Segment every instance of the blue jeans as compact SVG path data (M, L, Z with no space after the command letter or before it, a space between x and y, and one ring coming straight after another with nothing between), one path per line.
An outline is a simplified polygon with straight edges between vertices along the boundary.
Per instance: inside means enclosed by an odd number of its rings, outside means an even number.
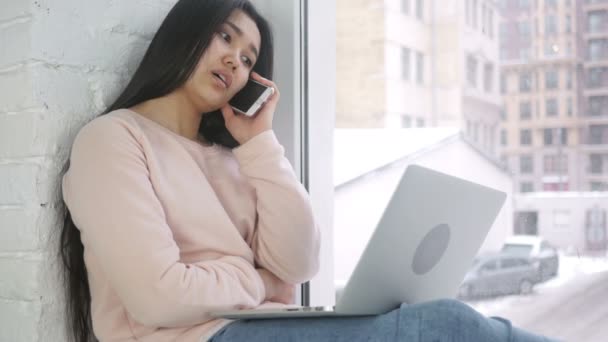
M326 341L337 342L369 341L456 342L475 342L479 341L498 342L537 342L554 340L533 334L511 326L510 321L500 318L486 318L467 305L456 300L444 299L412 305L403 305L399 308L383 315L362 317L269 319L265 320L239 320L228 325L213 336L209 341L213 342L266 341L310 341L319 342Z

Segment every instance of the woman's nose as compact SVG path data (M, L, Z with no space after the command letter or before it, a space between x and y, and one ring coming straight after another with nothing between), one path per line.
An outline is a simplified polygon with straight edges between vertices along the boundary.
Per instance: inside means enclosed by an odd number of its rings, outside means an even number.
M237 58L231 54L224 56L224 64L233 69L235 69L238 67Z

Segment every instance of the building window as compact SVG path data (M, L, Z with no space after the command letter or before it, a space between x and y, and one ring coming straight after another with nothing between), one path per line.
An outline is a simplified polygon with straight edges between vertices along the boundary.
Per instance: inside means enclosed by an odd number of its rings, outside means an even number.
M477 27L477 17L478 5L477 7L478 1L476 0L472 0L472 6L471 10L472 18L472 26L475 30Z
M554 15L547 15L549 16L545 16L545 34L547 35L556 34L557 32L557 17Z
M500 77L500 88L501 94L505 94L508 92L507 85L507 77L505 73L502 73Z
M520 145L525 146L533 145L532 144L532 133L530 129L521 129L520 132Z
M422 0L416 0L416 15L418 19L422 21L423 20L424 6L424 1Z
M603 116L608 115L608 96L591 96L588 100L588 111L590 116Z
M408 128L412 127L412 120L410 116L406 115L401 115L401 127L404 128Z
M566 75L566 83L567 89L572 89L572 72L571 70L567 70Z
M603 80L605 77L607 82L608 80L608 68L604 67L596 67L588 69L587 76L587 86L591 88L595 88L602 87L603 83Z
M544 3L546 8L549 9L553 9L557 8L557 0L545 0Z
M408 15L410 12L410 0L401 0L401 12L404 14Z
M472 87L476 87L477 83L477 62L475 58L471 56L467 56L467 80L470 86Z
M471 0L465 0L465 21L466 25L470 26L471 24Z
M570 117L574 116L573 115L573 102L572 98L568 98L567 101L567 106L566 111L567 109L567 115Z
M532 112L531 105L530 101L522 101L520 104L520 114L519 116L521 120L527 120L531 119L532 115Z
M608 57L608 39L590 39L588 45L588 56L591 61L596 61L604 59Z
M502 146L506 146L508 142L507 139L507 133L505 129L502 129L500 134L501 144Z
M416 52L417 62L417 73L416 75L418 84L423 84L424 82L424 57L423 53L419 52Z
M590 157L590 173L595 174L602 174L603 172L603 155L599 154L591 154Z
M557 89L558 87L558 71L554 69L550 70L545 71L545 88L548 89Z
M519 8L522 9L529 9L530 7L530 0L519 0Z
M485 65L484 72L485 72L484 79L484 88L486 92L492 92L493 74L493 66L490 62Z
M595 182L590 182L590 190L593 191L608 191L608 183L603 182L599 182L593 181Z
M519 76L519 88L520 92L527 92L531 91L532 85L532 76L531 72L521 72Z
M416 121L416 126L419 127L425 127L425 120L422 118L417 118Z
M566 33L570 33L571 31L571 17L570 15L566 15L565 20L564 27L565 25L565 31Z
M549 174L562 174L568 172L568 160L567 155L545 155L543 158L543 169L544 173Z
M531 38L530 20L523 20L518 22L518 28L520 39L525 40L530 40Z
M534 191L534 187L532 182L522 182L520 185L520 192L523 193L532 192Z
M489 15L488 22L488 33L490 38L493 38L494 34L494 11L492 8L488 8L488 17Z
M543 139L544 145L549 146L556 144L567 145L568 141L568 132L567 128L545 128L543 131Z
M404 80L409 80L410 78L410 49L403 47L401 49L401 78Z
M546 116L549 117L553 117L558 115L558 104L557 99L553 98L546 100Z
M559 46L557 43L550 41L545 41L545 46L544 53L545 57L552 57L557 55L559 51Z
M534 172L533 161L533 157L530 155L520 155L520 173L525 174L529 174Z
M587 24L589 33L598 33L602 32L606 30L606 24L608 20L608 12L602 11L592 11L588 13Z
M589 144L596 145L604 144L608 144L608 125L591 125L589 128Z

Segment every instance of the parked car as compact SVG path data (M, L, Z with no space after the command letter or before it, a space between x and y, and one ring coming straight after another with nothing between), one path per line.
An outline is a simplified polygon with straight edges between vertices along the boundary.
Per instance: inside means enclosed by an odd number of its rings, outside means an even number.
M537 269L539 275L540 281L544 281L557 275L559 266L559 256L557 250L543 238L538 236L524 235L515 235L507 238L501 250L504 253L527 257Z
M538 275L537 270L530 262L528 258L509 254L499 253L495 254L482 256L476 258L471 269L469 270L460 286L459 293L459 297L464 299L517 293L524 294L532 293L534 285L538 282Z

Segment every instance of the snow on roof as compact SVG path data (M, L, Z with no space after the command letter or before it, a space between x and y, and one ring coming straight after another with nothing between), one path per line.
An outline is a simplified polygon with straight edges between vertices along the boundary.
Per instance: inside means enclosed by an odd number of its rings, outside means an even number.
M386 129L335 129L334 134L334 187L343 184L360 176L426 149L459 135L459 129L455 127L439 127L434 128Z

